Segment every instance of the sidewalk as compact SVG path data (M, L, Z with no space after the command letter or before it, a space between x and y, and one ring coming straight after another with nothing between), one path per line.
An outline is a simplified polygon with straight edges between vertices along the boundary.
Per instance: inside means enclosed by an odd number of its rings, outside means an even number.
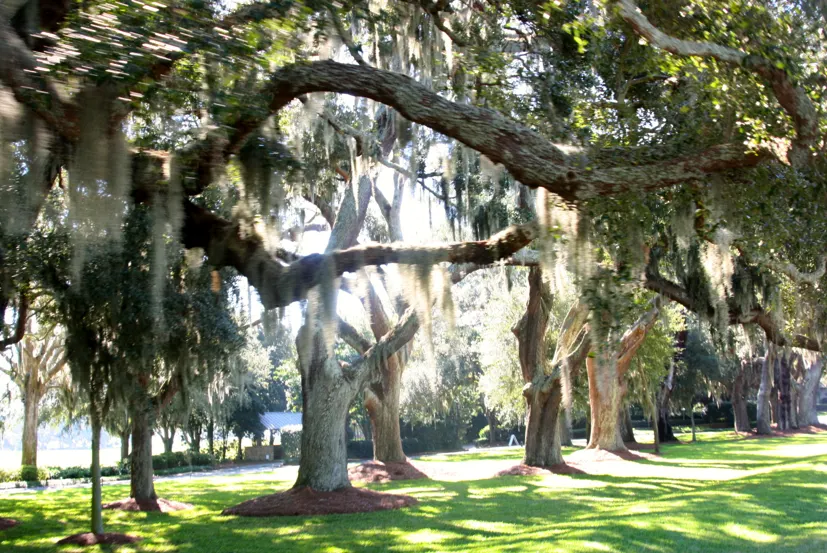
M261 473L276 470L284 465L280 462L236 466L207 471L202 471L155 477L154 482L160 482L190 479L199 479L217 476L226 476ZM56 486L0 489L0 497L10 495L33 492L51 492L59 490L75 488L91 488L90 482ZM129 484L129 478L121 480L109 480L101 482L104 486Z

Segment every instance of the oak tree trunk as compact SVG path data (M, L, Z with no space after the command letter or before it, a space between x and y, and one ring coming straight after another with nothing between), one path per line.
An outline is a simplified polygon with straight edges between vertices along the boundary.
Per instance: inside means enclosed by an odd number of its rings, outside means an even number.
M126 427L119 435L120 440L121 452L120 457L122 461L128 459L129 455L129 446L130 428Z
M37 466L38 432L40 395L27 384L27 390L24 405L24 415L23 436L21 465ZM29 380L35 380L37 379L29 375Z
M752 432L748 414L745 384L747 367L750 361L746 360L742 360L734 381L733 386L732 398L731 398L734 416L735 432L746 433Z
M406 356L404 350L385 360L380 367L381 379L365 392L365 405L371 424L371 433L374 450L374 459L383 462L405 462L407 458L402 448L400 424L400 403L402 379ZM365 303L370 315L370 325L373 334L377 341L390 331L390 324L379 297L373 285L371 283Z
M778 396L779 422L779 430L789 430L791 426L790 416L791 408L790 379L790 359L788 355L782 355L780 358L780 379Z
M626 450L620 431L621 402L621 388L618 373L616 354L602 346L592 357L587 358L586 363L589 385L589 398L591 409L591 429L588 449L601 449L609 451L622 451Z
M167 454L172 453L174 441L174 435L170 437L162 436L162 440L164 448L164 453Z
M804 426L815 425L819 424L817 407L818 399L818 390L822 372L824 365L822 357L819 355L810 362L805 368L804 378L799 392L798 405L798 413L799 425Z
M365 404L371 423L371 432L374 450L374 459L385 463L394 462L405 462L407 458L403 450L401 439L399 402L401 382L396 382L397 379L391 379L390 386L386 387L383 393L384 402L376 397L370 399L366 399Z
M562 397L559 367L548 375L546 369L547 361L546 334L552 297L548 284L543 281L541 269L533 266L529 273L529 297L524 315L511 331L517 336L520 365L525 385L523 393L526 403L525 457L523 463L530 466L547 467L563 463L558 419Z
M540 467L549 467L563 463L561 447L561 439L559 431L559 417L562 394L560 382L556 379L548 392L534 394L530 397L526 397L527 404L524 465Z
M152 503L158 499L154 487L153 478L152 455L152 409L144 405L138 405L138 408L133 410L132 417L132 443L130 489L130 497L134 498L138 503Z
M761 364L761 377L757 400L757 433L761 435L767 435L771 433L771 409L770 400L771 386L770 382L772 359L772 352L768 351Z
M572 437L571 417L568 409L562 409L562 416L558 417L559 431L561 446L566 446L570 447L573 446Z
M347 469L346 430L346 421L350 405L355 398L358 385L345 377L337 361L327 346L321 322L307 322L300 330L296 340L301 374L303 405L301 451L298 477L293 487L309 487L318 491L332 491L350 486Z
M91 519L91 532L99 535L104 533L103 517L102 512L102 491L101 472L100 453L101 431L101 422L93 401L93 405L90 408L90 419L92 434L92 461L91 468L92 490Z
M317 374L312 384L303 377L303 411L301 445L301 454L298 477L293 487L306 486L318 491L332 491L350 486L347 470L347 458L345 422L350 405L356 395L340 379L327 377L323 374Z
M629 406L621 408L619 425L622 439L624 443L636 443L629 407Z

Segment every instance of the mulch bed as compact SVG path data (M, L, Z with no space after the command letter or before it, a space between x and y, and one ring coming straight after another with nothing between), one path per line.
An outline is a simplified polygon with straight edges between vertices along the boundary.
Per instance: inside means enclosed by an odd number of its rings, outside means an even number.
M103 505L103 509L130 511L157 512L161 512L165 513L186 510L194 507L190 504L179 502L162 498L156 500L139 502L132 498L128 498Z
M380 461L369 461L350 468L348 472L350 480L369 483L382 483L391 481L410 480L428 478L428 476L412 465L408 462L390 463L384 463Z
M753 431L747 434L740 434L747 439L760 439L774 437L782 437L798 435L800 434L805 435L819 434L827 432L827 425L820 424L816 425L805 426L795 429L791 429L782 431L774 427L770 434L758 434Z
M396 509L416 504L417 500L411 496L375 492L371 490L350 487L331 492L320 492L307 487L289 489L280 493L259 497L221 511L223 515L231 515L255 517L315 515L358 513Z
M3 530L11 528L20 524L18 521L13 519L0 517L0 530Z
M62 539L57 542L58 545L73 545L88 546L101 544L102 545L117 545L132 544L141 541L142 538L130 535L117 533L110 533L96 534L89 532L83 533L75 534Z
M499 472L494 476L529 476L546 475L550 473L555 474L567 475L580 474L584 474L583 471L571 465L565 463L561 463L549 467L543 468L530 466L523 464L516 465L508 469Z

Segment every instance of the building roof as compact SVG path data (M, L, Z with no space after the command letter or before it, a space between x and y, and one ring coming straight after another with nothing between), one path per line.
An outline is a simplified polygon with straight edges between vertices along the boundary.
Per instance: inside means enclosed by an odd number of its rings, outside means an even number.
M279 431L289 426L296 426L301 429L302 421L302 413L284 412L264 412L260 417L261 422L267 430Z

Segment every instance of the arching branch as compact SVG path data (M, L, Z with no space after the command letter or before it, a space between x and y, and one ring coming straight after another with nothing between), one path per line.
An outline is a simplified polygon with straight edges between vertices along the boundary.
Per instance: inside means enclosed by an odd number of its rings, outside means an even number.
M795 83L787 72L771 61L761 56L747 54L740 50L706 42L699 42L679 39L666 34L653 25L640 10L633 0L618 0L620 15L638 34L657 47L677 55L710 58L751 71L763 79L771 88L776 99L792 120L796 131L796 137L788 155L791 165L801 165L807 163L811 157L810 152L818 140L819 119L815 108L806 91Z

